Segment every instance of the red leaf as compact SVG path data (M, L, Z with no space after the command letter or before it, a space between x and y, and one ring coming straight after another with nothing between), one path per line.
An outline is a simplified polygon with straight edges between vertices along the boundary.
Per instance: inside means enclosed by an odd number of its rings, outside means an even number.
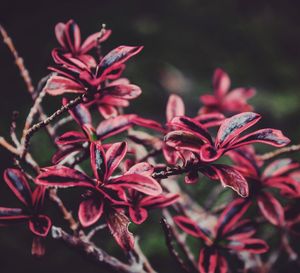
M245 178L236 170L233 167L221 164L215 164L210 166L213 167L218 176L223 186L224 187L228 187L232 189L237 192L240 196L245 197L249 196L249 189L248 184Z
M129 207L129 215L132 220L135 224L141 224L147 219L148 215L148 213L146 209L142 207L138 206L134 206L136 207Z
M205 241L209 241L210 243L210 239L207 236L205 231L195 222L192 220L184 216L176 216L172 218L176 224L177 225L186 233L194 237L203 239Z
M87 107L84 104L80 104L69 110L70 115L74 118L75 121L81 126L89 124L90 126L92 123L92 118L90 113ZM64 99L62 101L64 106L69 102L66 98L62 98Z
M131 84L112 84L114 85L109 85L109 86L102 89L101 90L101 91L104 95L117 97L128 100L134 99L138 97L142 92L139 86Z
M167 122L171 121L174 117L179 116L183 116L185 112L185 107L183 102L180 96L173 94L171 95L170 95L167 103L166 114L166 118Z
M196 120L202 124L205 128L208 128L221 125L221 124L225 118L225 117L223 114L219 113L209 113L207 114L202 114L194 118Z
M84 142L88 140L87 139L85 135L83 133L74 131L69 131L60 136L56 139L56 143L60 145L67 145Z
M231 82L230 83L230 79L227 73L221 69L219 68L217 68L214 73L213 78L213 87L215 95L220 98L224 96L229 90Z
M164 132L164 130L161 125L161 124L153 120L149 119L147 119L136 116L132 121L135 125L141 126L147 128L155 130L159 132Z
M132 166L125 174L140 174L145 176L149 176L153 173L154 169L153 166L146 162L141 162Z
M205 247L201 249L198 264L200 273L217 273L218 267L218 253L216 249L212 247Z
M92 34L86 38L86 39L83 43L80 50L81 54L83 54L89 51L93 48L97 46L97 44L100 44L108 39L111 34L112 31L108 29L103 32L105 33L100 36L100 32L99 32Z
M84 174L74 169L67 167L59 165L58 165L50 167L44 168L43 168L41 173L37 176L35 181L37 184L52 187L50 186L61 187L76 187L74 186L90 187L94 185L93 181L91 181L89 177L88 177Z
M219 129L217 134L216 143L216 147L220 148L224 148L229 145L230 142L239 136L240 132L241 133L258 122L261 117L260 115L252 112L247 112L239 114L238 114L224 120Z
M67 93L84 93L85 91L84 87L79 83L71 79L69 79L63 76L54 75L49 78L45 86L46 91L49 95L56 96L61 95Z
M12 219L26 218L29 216L24 215L24 211L20 208L14 208L0 207L0 220L7 219L7 220Z
M262 129L246 135L232 142L232 147L230 148L236 148L242 145L246 145L254 143L262 143L270 145L277 147L282 147L287 145L291 141L286 137L284 136L280 130L270 129L272 128L265 128L267 129Z
M183 116L181 117L176 117L171 120L169 124L173 127L184 130L188 131L190 133L194 134L195 136L200 138L203 142L213 144L212 138L209 132L205 129L203 125L197 121L187 117Z
M266 167L263 173L263 178L278 176L283 175L292 170L296 169L300 167L300 163L296 162L289 158L284 158L282 159L278 159L274 161Z
M142 46L119 46L113 50L108 53L108 54L104 56L99 65L99 73L103 73L105 70L105 74L107 74L118 66L122 64L128 60L130 58L135 55L139 53L143 48Z
M127 217L124 213L120 212L118 212L114 210L109 213L107 218L107 222L109 229L111 233L114 237L116 241L123 250L129 251L133 249L134 247L134 238L131 232L129 232L128 227L130 223L129 219Z
M106 158L104 150L100 141L96 142L91 142L90 147L90 160L94 175L98 181L104 182L107 177L107 170L108 172Z
M249 207L251 203L241 198L238 198L233 201L227 206L218 219L218 224L217 222L216 230L219 236L223 236L233 229L233 227L237 224L241 217L242 217Z
M44 237L47 236L51 226L51 222L50 218L44 215L39 215L37 216L32 218L29 222L29 227L32 232L37 235L40 236Z
M104 139L122 132L126 130L132 126L132 122L136 115L121 115L114 118L112 118L102 121L97 128L97 134L100 139Z
M203 141L196 135L188 131L178 130L174 131L172 131L165 135L164 140L168 146L169 146L175 149L178 148L186 150L193 151L198 153L200 149L203 144Z
M143 198L140 202L140 206L146 207L149 208L161 208L169 206L172 204L176 203L180 198L180 195L176 194L162 194L158 196L147 196Z
M258 197L257 200L260 210L266 219L274 225L281 226L284 222L284 211L281 205L278 200L273 197L270 193L266 192L262 192Z
M125 142L119 142L111 145L109 149L107 151L105 156L106 158L107 164L107 168L108 172L107 173L107 177L110 177L114 171L118 166L122 160L125 156L127 151L127 143Z
M25 176L24 175L20 170L10 168L5 170L4 175L4 179L6 183L16 196L19 200L27 206L31 206L32 204L32 193L28 183Z
M162 191L162 189L158 182L152 178L151 177L138 174L126 174L128 175L123 175L119 177L109 180L107 187L114 188L118 188L120 187L124 189L129 188L134 189L140 192L144 193L148 195L155 195L153 196L159 195Z
M65 35L67 44L70 50L70 51L75 52L79 51L81 42L81 37L80 30L78 26L74 21L75 20L69 20L66 24L64 33Z
M100 200L96 199L96 197L92 197L90 198L85 200L81 202L79 207L78 216L79 220L83 227L87 227L97 222L101 217L103 213L103 202Z
M98 110L101 115L106 119L109 119L114 118L118 116L118 111L115 106L105 104L101 104L100 106L99 104Z
M249 219L245 219L237 222L237 224L225 234L222 236L226 237L226 239L235 241L251 237L253 235L256 233L256 230L254 226Z
M255 254L261 254L267 252L269 248L265 241L264 241L260 239L253 238L249 238L243 240L231 242L228 246L228 248L233 249L237 251L246 251Z

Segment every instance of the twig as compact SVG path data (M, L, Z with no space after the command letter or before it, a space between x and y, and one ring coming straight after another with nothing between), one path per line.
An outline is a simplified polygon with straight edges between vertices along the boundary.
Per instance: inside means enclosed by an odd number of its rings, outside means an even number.
M296 152L299 151L300 151L300 144L296 145L294 145L286 147L276 150L273 151L268 153L263 154L257 157L260 159L263 160L269 160L283 154Z
M66 117L65 117L56 122L53 126L52 125L53 130L57 131L58 129L59 128L69 122L73 120L74 120L72 116L68 116Z
M175 248L174 243L174 235L172 230L165 218L161 218L161 223L165 236L166 243L170 254L172 255L174 259L180 267L184 272L190 273L189 269L187 267L182 260L179 255Z
M99 225L92 229L86 236L87 240L89 240L90 241L95 235L98 231L103 229L107 227L107 225L106 224L102 224L100 225Z
M66 232L62 229L58 227L52 226L52 237L55 239L60 240L75 249L83 253L87 256L93 259L94 261L111 269L112 271L122 273L148 273L135 264L127 264L112 256L111 256L103 250L84 238L71 235Z
M62 201L58 196L57 194L57 190L55 189L50 189L49 192L49 197L52 201L56 203L63 215L65 220L68 221L70 228L73 232L79 231L78 230L79 224L75 220L72 215L72 213L67 210Z
M24 64L23 58L20 57L13 43L11 38L8 35L6 31L3 26L0 25L0 31L3 38L4 43L7 45L13 56L15 60L16 65L17 65L20 72L20 74L24 81L27 87L27 89L31 95L34 91L34 87L31 79L29 73Z
M34 116L38 113L39 109L39 105L40 106L42 101L46 94L46 89L42 89L42 90L38 95L34 101L34 103L30 110L30 111L26 119L24 128L23 133L23 137L25 137L27 131L31 126L33 122Z
M176 241L179 247L182 252L186 257L189 264L194 271L198 272L198 268L196 263L194 259L194 256L186 244L186 242L184 238L179 234L174 225L174 223L171 215L168 211L167 209L163 209L163 215L165 218L172 232L172 235Z
M156 272L153 268L140 247L139 242L139 238L137 237L135 241L134 251L137 256L138 256L139 260L142 264L146 272L151 273L156 273Z
M28 130L27 131L24 138L23 149L21 156L22 159L26 155L31 137L40 129L45 127L54 120L64 113L70 109L83 102L84 98L86 98L86 94L82 94L69 102L68 104L64 105L50 116L46 119L39 122L34 125Z

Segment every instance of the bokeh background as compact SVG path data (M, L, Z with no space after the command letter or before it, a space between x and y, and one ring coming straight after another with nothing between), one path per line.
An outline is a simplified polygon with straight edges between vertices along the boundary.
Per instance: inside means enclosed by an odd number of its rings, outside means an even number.
M282 129L295 144L300 142L300 33L299 0L256 0L248 1L244 0L208 1L201 0L145 1L138 0L128 1L103 0L85 1L13 1L3 0L0 4L0 22L8 31L25 62L34 83L47 74L47 67L51 62L50 50L57 45L53 31L56 23L73 18L79 23L84 37L98 30L103 22L113 30L113 35L104 45L103 50L107 51L121 44L132 45L145 45L144 51L130 61L125 74L144 91L141 97L134 101L127 113L135 111L146 117L164 119L165 105L169 92L179 93L187 104L187 114L195 114L200 105L198 98L200 94L211 90L211 79L213 71L216 67L222 67L230 74L234 87L243 86L253 86L257 88L257 96L251 100L257 111L264 116L263 125ZM39 260L30 256L31 236L25 228L19 226L0 230L0 272L6 273L33 272L70 272L74 273L89 272L107 272L58 242L47 241L47 255ZM14 110L19 110L18 126L19 133L24 122L24 118L31 105L31 101L10 53L4 44L0 42L0 135L8 137L11 115ZM159 221L159 215L153 214L153 220L134 230L142 237L141 243L156 268L163 272L176 272L164 246ZM33 140L33 151L44 165L48 164L53 148L46 135L42 132ZM4 183L0 183L0 204L14 204L13 197ZM12 164L11 156L0 146L0 172ZM98 235L97 239L108 251L117 252L112 240L106 241L107 235L105 232ZM55 98L46 98L45 103L46 112L51 113L59 101ZM71 199L79 196L75 191L74 196L66 196L70 207L73 203ZM283 272L279 265L278 272Z

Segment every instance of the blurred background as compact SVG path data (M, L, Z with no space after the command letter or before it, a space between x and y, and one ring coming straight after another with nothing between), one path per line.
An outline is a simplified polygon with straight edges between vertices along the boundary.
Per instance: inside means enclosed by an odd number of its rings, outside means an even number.
M57 22L64 22L72 18L80 25L83 37L100 30L102 23L106 23L107 27L113 30L113 34L103 47L106 52L119 45L145 45L143 52L129 61L125 74L134 83L140 86L143 91L142 96L132 102L126 113L137 112L143 116L160 120L164 119L165 106L169 92L176 92L182 96L187 106L187 114L195 115L200 105L198 98L201 93L212 91L211 78L215 68L220 67L227 71L231 78L233 87L252 86L257 89L257 96L249 101L264 118L261 125L282 129L295 144L300 142L299 116L300 112L300 8L299 1L293 0L256 0L248 1L244 0L208 1L201 0L145 1L136 0L128 1L101 0L87 1L24 1L16 2L4 0L0 5L0 22L6 29L12 38L29 71L34 83L47 74L47 67L51 62L51 49L58 45L54 35L54 27ZM4 273L34 272L106 272L58 242L47 241L47 255L39 260L30 256L31 236L25 228L18 226L0 230L0 271ZM10 53L4 44L0 42L0 85L1 89L0 110L0 135L7 137L13 110L19 110L18 127L19 133L24 123L24 118L32 103ZM141 243L156 268L163 272L175 272L164 245L159 222L159 215L154 213L153 219L148 221L143 227L133 228L142 238ZM46 134L41 133L33 139L33 151L43 165L48 165L53 149ZM13 204L13 197L4 183L0 183L0 204ZM0 168L1 172L12 164L10 155L0 146ZM117 252L113 240L106 241L107 233L100 233L97 239L111 252ZM59 101L57 98L46 98L45 103L46 112L50 113L55 110ZM78 195L75 191L74 198Z

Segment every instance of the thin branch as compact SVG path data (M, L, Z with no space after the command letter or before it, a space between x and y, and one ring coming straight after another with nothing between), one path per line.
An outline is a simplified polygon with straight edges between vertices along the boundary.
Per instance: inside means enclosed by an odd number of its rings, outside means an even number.
M190 273L189 269L187 267L182 260L179 255L175 248L174 243L174 236L173 231L168 223L165 218L163 218L161 219L161 223L165 236L166 244L168 248L169 252L174 259L180 267L184 272Z
M83 253L87 256L91 258L96 262L103 266L103 265L111 269L112 271L122 273L148 273L142 269L139 265L133 264L127 264L112 256L111 256L106 252L91 242L87 240L83 237L79 237L71 235L66 232L62 229L58 227L52 226L52 237L55 239L60 240L75 249Z
M58 196L57 194L57 190L55 189L50 189L49 192L49 197L52 201L56 203L64 217L65 220L68 221L70 228L73 232L77 232L79 227L79 223L74 220L72 213L67 210L62 201Z
M89 240L90 241L95 235L98 231L103 229L107 227L107 225L106 224L102 224L100 225L99 225L92 229L86 236L87 240Z
M260 159L266 161L264 160L269 160L274 158L280 155L288 153L292 153L295 152L300 151L300 144L296 145L294 145L290 146L275 150L271 152L263 154L257 157Z
M197 264L195 261L194 256L187 245L186 244L185 238L178 232L174 225L174 222L171 215L168 211L167 209L163 209L163 215L165 218L172 232L172 235L176 241L179 247L182 252L186 257L189 264L194 271L198 272L198 269Z
M140 263L141 261L146 272L151 273L156 273L156 272L153 268L145 255L140 247L138 238L136 238L135 242L134 251L135 253L138 257L140 261Z
M33 106L32 106L28 115L26 119L24 128L23 132L23 136L24 138L27 131L31 126L33 122L34 116L39 112L39 108L44 97L45 97L46 93L46 89L42 89L41 92L39 92L38 96L35 98Z
M83 102L83 101L86 97L86 94L82 94L69 102L68 104L64 105L50 116L46 119L39 122L34 125L28 130L27 131L24 138L23 149L21 156L21 158L24 158L28 150L31 137L40 129L45 127L61 115L66 112L70 109Z
M31 79L29 73L24 64L23 58L20 57L13 43L11 38L8 35L6 31L3 26L0 25L0 32L3 38L4 43L7 45L15 60L15 62L20 72L21 77L22 77L27 87L28 92L32 94L34 91L34 87Z

